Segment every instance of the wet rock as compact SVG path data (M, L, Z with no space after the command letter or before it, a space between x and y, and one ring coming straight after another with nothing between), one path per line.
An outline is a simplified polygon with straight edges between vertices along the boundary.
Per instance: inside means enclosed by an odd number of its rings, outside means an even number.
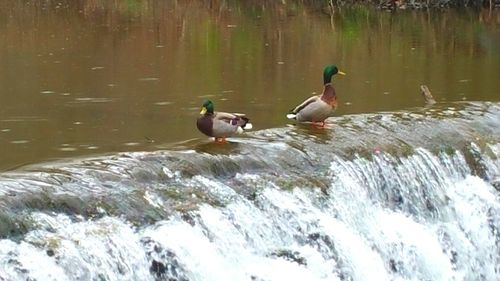
M456 265L458 260L458 252L454 250L451 250L450 253L451 254L450 261L453 265Z
M257 192L255 191L253 191L249 193L246 197L248 199L252 201L255 201L257 198Z
M317 241L320 237L320 234L318 233L311 233L313 234L309 234L308 237L309 240Z
M55 254L54 250L50 249L49 248L46 252L46 254L50 257L54 256Z
M305 258L300 256L300 254L298 251L294 251L286 249L280 249L270 254L270 256L275 257L282 258L288 261L295 262L301 265L307 266L307 262Z
M483 179L487 181L489 181L488 175L487 170L488 172L488 166L483 158L484 157L480 147L473 143L472 142L464 152L464 155L467 163L472 170L474 174Z
M394 194L391 201L394 205L399 207L402 206L405 202L404 197L401 195L399 190L397 190L396 194Z
M499 233L499 231L496 223L494 222L498 221L499 217L493 207L491 207L488 209L487 216L487 222L492 235L493 236L497 236Z
M437 212L437 209L436 208L430 199L425 196L425 203L427 210L433 213Z
M257 276L253 275L251 277L251 281L265 281L265 279L263 279Z
M390 259L389 262L389 266L392 272L397 272L398 270L396 265L396 261L395 263L394 259Z
M390 208L401 209L403 209L405 204L405 199L401 193L401 190L396 187L398 186L394 186L388 183L383 183L379 191L381 200L382 200L387 203Z
M322 255L326 260L332 259L336 262L336 267L334 270L339 277L340 280L352 280L348 264L342 259L337 250L335 246L335 242L327 235L323 233L314 232L307 235L306 243L311 246L317 249Z
M390 268L392 272L396 273L400 271L403 267L403 263L400 261L396 261L395 259L391 258L389 261L389 268Z
M491 181L492 186L498 191L500 191L500 176L499 178L495 178L495 179Z
M146 249L147 255L151 262L149 270L154 277L156 281L189 281L189 279L184 272L186 272L183 266L174 252L164 248L162 245L153 240L149 238L144 238L142 241Z
M181 216L181 217L183 220L184 221L191 225L191 226L195 226L196 223L195 218L191 213L183 213Z
M327 249L332 252L334 256L337 256L337 252L336 252L334 243L330 238L328 235L326 235L318 233L312 233L307 236L307 243L315 247L322 252Z
M443 252L447 255L449 259L453 269L456 269L457 267L458 260L459 256L458 252L455 250L449 233L444 229L440 229L439 232L439 239L441 244L443 248Z
M167 268L166 265L161 262L154 260L153 260L151 264L150 271L151 272L155 275L158 276L160 276L166 273Z

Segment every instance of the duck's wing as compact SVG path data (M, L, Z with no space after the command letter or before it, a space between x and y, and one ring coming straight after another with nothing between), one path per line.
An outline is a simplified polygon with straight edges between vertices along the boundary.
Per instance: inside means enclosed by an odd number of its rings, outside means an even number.
M290 113L296 114L302 110L310 104L318 100L320 97L316 95L309 98L299 105L290 111Z
M217 120L225 122L233 126L243 126L244 128L245 124L247 124L249 120L245 115L246 114L236 113L217 112L215 115L215 120Z

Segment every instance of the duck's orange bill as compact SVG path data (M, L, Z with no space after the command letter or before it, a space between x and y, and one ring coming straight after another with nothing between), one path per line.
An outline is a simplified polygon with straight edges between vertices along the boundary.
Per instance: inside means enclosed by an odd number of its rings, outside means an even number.
M338 71L338 74L342 75L346 75L347 74L341 71Z
M200 112L200 114L205 114L207 111L208 110L204 107L203 106Z

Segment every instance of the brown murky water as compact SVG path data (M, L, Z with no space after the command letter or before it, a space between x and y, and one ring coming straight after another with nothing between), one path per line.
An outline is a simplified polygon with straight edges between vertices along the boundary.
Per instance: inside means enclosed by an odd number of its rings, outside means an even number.
M210 98L216 103L216 109L248 113L256 130L283 126L288 123L285 112L313 92L321 91L322 71L325 64L334 63L349 75L335 78L334 83L340 98L339 115L368 112L401 110L423 105L418 86L426 83L440 103L466 100L500 101L500 12L449 11L421 12L404 11L392 14L363 8L343 10L332 18L322 7L297 5L263 4L258 1L220 1L209 4L202 1L56 1L8 1L0 3L0 169L9 169L20 165L65 157L121 151L155 150L169 144L196 138L206 138L196 130L195 121L203 99Z

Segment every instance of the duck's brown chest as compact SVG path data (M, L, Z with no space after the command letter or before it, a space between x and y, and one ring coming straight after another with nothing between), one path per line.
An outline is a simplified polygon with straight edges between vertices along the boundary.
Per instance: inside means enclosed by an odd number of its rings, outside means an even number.
M336 109L337 105L337 99L336 95L332 95L334 96L324 96L323 95L322 100L329 105L334 109Z
M203 115L197 119L197 127L199 131L208 136L213 136L213 123L212 116L210 115Z
M337 98L335 90L331 84L327 84L329 85L325 85L325 87L323 93L321 97L322 100L334 109L337 107Z

